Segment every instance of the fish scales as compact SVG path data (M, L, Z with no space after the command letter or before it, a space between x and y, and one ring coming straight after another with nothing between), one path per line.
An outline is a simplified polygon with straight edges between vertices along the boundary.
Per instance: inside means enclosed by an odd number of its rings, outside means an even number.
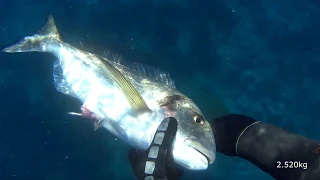
M104 73L104 69L99 66L100 62L95 55L75 49L67 44L60 42L58 47L52 47L53 51L60 61L58 64L63 70L64 76L69 83L74 94L77 94L79 99L85 104L88 109L100 117L113 121L121 127L136 125L136 118L130 115L130 105L126 103L126 99L108 75ZM168 96L178 93L165 86L160 86L156 83L151 82L146 79L140 78L131 73L126 73L124 67L118 66L114 66L119 70L128 76L135 87L140 93L151 109L154 113L154 117L145 119L134 129L127 129L127 135L123 139L135 147L141 149L146 149L152 141L155 130L164 118L168 117L168 113L163 109L159 109L159 106L157 102ZM115 131L113 126L107 121L101 124L117 136L119 135L119 131ZM170 90L172 91L170 95Z
M62 41L54 22L52 16L49 16L47 23L38 33L31 36L26 37L17 43L2 50L5 52L11 53L18 52L27 52L32 51L53 53L58 60L54 62L53 69L53 77L55 88L60 92L78 99L83 103L82 109L86 113L99 120L99 125L107 130L133 147L140 149L147 149L151 143L157 129L162 120L167 117L175 117L178 122L177 132L173 142L172 151L174 161L178 164L187 169L194 170L206 169L208 165L214 162L216 149L212 130L209 124L203 116L200 110L194 102L176 89L168 74L158 74L158 81L154 81L144 76L139 76L138 71L148 71L142 66L137 66L137 69L131 71L126 67L109 59L84 51ZM148 69L154 73L158 72L151 68Z
M112 124L117 124L121 127L123 123L129 123L135 118L125 117L125 116L130 114L131 108L124 95L119 90L111 78L105 73L103 68L100 65L98 58L89 53L78 50L66 44L59 44L58 48L56 47L53 48L58 58L59 56L59 64L63 70L64 76L74 94L77 94L78 98L90 111L104 119L108 119L108 121L103 121L101 124L118 137L120 131L115 128ZM129 140L122 136L119 137L123 139L131 144L136 145L148 146L149 139L145 142L141 141L137 144L135 141ZM129 136L125 136L128 138L133 132L129 133ZM113 121L113 123L109 123L109 121ZM58 83L57 86L61 86ZM141 136L147 136L143 134ZM143 148L139 146L138 148Z

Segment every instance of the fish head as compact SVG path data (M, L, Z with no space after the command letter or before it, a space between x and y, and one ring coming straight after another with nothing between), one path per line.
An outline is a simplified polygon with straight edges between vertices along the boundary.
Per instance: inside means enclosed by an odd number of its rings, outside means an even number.
M167 106L167 110L169 110L171 115L176 119L178 123L178 127L177 131L172 147L172 152L174 160L176 163L186 169L193 170L203 170L207 169L209 164L211 164L215 161L216 151L216 146L214 137L212 129L208 121L207 122L202 113L195 103L187 97L182 96L180 97L175 97L173 101L168 100Z

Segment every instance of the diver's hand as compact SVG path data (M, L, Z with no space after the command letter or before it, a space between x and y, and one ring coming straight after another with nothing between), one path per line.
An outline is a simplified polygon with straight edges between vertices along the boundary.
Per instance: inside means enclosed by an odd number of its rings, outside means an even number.
M157 130L156 135L160 133L164 132L164 137L162 142L160 145L155 142L155 137L152 143L148 149L144 151L140 150L132 149L128 152L130 163L138 180L174 180L178 179L182 176L182 172L175 167L172 155L172 148L171 150L173 140L176 134L177 128L177 123L176 119L172 118L165 118L159 126Z
M214 135L216 144L217 151L226 155L231 156L237 156L237 142L240 136L244 130L252 124L258 121L250 117L238 114L229 114L224 116L223 116L210 121L209 122L213 130Z

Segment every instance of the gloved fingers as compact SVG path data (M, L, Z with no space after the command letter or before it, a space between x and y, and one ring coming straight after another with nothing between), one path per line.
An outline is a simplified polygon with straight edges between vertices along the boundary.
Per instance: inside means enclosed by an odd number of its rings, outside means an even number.
M138 179L153 179L158 180L163 179L167 179L165 169L165 162L168 151L171 151L172 143L176 134L177 128L177 123L176 119L172 118L167 118L162 121L157 130L153 139L152 143L148 149L144 151L140 150L135 150L133 149L129 151L129 159L132 167L133 167L135 174Z
M146 175L147 173L149 177L151 176L155 179L167 179L166 168L166 158L172 150L172 143L175 137L177 129L177 123L176 119L172 118L165 118L159 126L157 131L153 140L153 142L149 148L148 159L146 163L145 169Z

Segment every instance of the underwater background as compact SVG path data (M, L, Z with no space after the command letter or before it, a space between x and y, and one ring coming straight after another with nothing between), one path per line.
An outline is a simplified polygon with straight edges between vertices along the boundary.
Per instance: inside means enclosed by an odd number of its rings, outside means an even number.
M315 0L127 0L17 0L2 2L0 8L0 48L4 47L20 39L26 35L31 35L44 25L46 17L51 13L54 17L59 31L64 41L87 51L100 54L106 49L121 55L128 60L155 66L170 73L178 89L193 99L209 120L228 112L245 114L262 121L268 122L313 139L320 140L319 122L320 92L320 2ZM69 111L79 111L81 104L76 100L56 91L52 82L52 70L54 56L44 53L24 53L10 54L0 53L0 180L10 179L81 180L95 179L100 180L135 179L127 157L128 146L103 129L93 132L93 126L82 119L68 115ZM272 180L269 175L242 159L234 157L228 157L218 153L216 162L205 171L185 173L183 179L226 180L242 179L253 180Z

